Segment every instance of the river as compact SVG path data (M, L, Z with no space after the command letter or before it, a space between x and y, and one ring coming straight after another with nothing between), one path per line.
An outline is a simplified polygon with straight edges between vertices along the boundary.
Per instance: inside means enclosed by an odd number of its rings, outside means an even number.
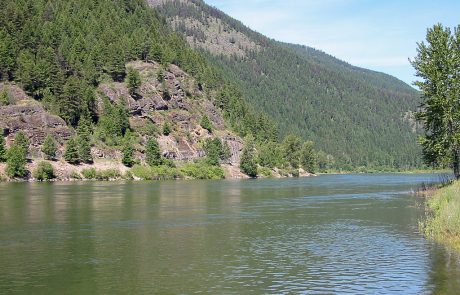
M439 175L374 174L363 175L326 175L312 178L232 181L118 182L33 183L0 183L0 294L188 294L197 293L220 294L458 294L460 287L460 258L445 248L423 238L418 231L418 224L423 212L420 199L409 194L421 183L439 180Z

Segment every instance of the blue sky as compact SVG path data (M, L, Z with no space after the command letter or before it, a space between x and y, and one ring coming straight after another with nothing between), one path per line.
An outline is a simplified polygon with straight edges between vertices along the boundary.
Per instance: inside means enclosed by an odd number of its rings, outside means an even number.
M427 28L439 22L452 28L460 24L460 0L441 1L413 0L308 0L301 1L286 0L204 0L209 4L218 8L255 30L277 40L310 46L321 50L354 65L387 73L393 75L409 84L416 80L413 70L408 60L416 55L416 43L424 40Z

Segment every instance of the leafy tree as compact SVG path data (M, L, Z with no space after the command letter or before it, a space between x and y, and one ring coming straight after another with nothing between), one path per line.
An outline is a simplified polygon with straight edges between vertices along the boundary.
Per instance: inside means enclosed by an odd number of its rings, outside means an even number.
M56 144L52 136L48 134L43 143L41 150L44 154L46 159L51 160L55 159L57 149Z
M162 162L162 157L159 145L157 141L154 137L152 137L148 139L146 146L146 161L149 166L158 166L162 165L163 161Z
M22 147L23 152L25 157L27 156L29 149L30 142L27 136L23 131L20 131L16 133L14 141L14 144L19 146Z
M316 170L317 164L316 153L314 149L314 143L311 141L306 141L302 146L302 148L300 154L300 161L302 168L306 171L310 173L315 173L315 168Z
M240 168L242 172L249 176L253 178L257 177L258 172L257 169L257 164L256 159L254 142L252 138L249 138L246 140L246 144L243 150L240 160Z
M136 95L138 90L141 85L141 80L140 75L138 71L130 67L127 72L127 86L131 95Z
M213 126L212 125L212 124L207 115L204 115L201 120L200 123L201 127L207 130L212 133Z
M33 172L33 176L39 181L47 181L55 178L54 169L52 165L48 162L44 161L41 161L37 166L37 167Z
M2 134L1 136L0 134L0 162L5 162L7 159L7 152L5 139Z
M261 144L258 148L258 161L261 166L265 167L272 168L276 167L282 163L282 156L280 147L278 143L274 142L268 142L266 143Z
M67 142L66 148L64 153L64 157L65 161L73 165L78 164L80 161L78 147L78 145L75 139L74 138L70 138Z
M290 135L286 136L282 143L283 157L286 165L289 166L294 169L298 169L299 168L299 164L301 147L301 141L299 137L294 135Z
M11 146L7 153L7 166L6 171L8 176L13 177L25 177L27 174L26 166L27 160L25 155L26 153L23 146L16 143L12 146Z
M416 118L424 123L425 135L421 140L425 162L430 165L450 165L453 169L456 178L460 179L460 105L459 101L460 91L460 77L459 73L460 63L460 25L453 34L449 28L444 28L440 23L427 30L426 42L418 43L417 54L412 64L416 71L416 75L423 80L413 83L420 88L424 100Z

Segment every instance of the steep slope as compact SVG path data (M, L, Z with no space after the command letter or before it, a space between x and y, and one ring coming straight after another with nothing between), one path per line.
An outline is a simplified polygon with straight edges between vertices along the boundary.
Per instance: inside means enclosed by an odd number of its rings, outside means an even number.
M183 33L191 46L202 50L210 61L220 69L222 74L238 85L253 106L266 112L278 123L282 136L288 133L294 133L315 141L318 148L334 156L336 165L341 168L362 166L369 167L379 167L386 166L407 168L420 165L419 156L419 148L416 142L416 131L411 110L415 110L419 102L417 92L404 83L391 76L352 66L319 51L301 46L277 42L249 29L239 22L199 0L183 0L179 1L161 0L152 0L148 2L168 19L167 23L175 30Z

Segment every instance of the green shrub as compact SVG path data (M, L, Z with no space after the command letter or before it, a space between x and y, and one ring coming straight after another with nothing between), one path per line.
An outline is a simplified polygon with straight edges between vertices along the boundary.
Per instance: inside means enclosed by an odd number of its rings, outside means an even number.
M78 171L74 170L73 170L70 175L70 178L73 179L81 180L82 178L81 174Z
M97 171L96 175L96 179L99 180L104 180L119 179L121 176L121 172L117 169L107 169L105 170L101 170Z
M207 115L204 115L202 118L200 123L201 127L209 131L210 132L212 132L213 127L212 124Z
M264 167L259 167L258 170L258 174L268 178L272 177L272 172L270 168Z
M162 165L160 166L148 167L150 166L135 165L131 170L132 174L137 177L144 180L172 180L182 178L183 176L180 170L176 168Z
M0 162L5 162L7 159L7 154L6 143L4 138L3 135L0 135Z
M134 178L134 177L131 171L129 169L128 172L127 170L123 176L124 179L127 180L133 180Z
M184 167L180 168L184 175L196 179L224 179L225 175L223 170L220 166L216 166L210 165L204 161L198 161L193 163L187 163Z
M52 136L48 134L43 143L41 150L44 154L46 159L50 160L55 159L56 155L56 151L57 149L56 144Z
M88 180L96 179L97 177L97 172L95 168L87 168L82 170L81 173L82 174L84 179L90 179Z
M33 172L33 177L39 181L47 181L55 178L54 169L52 165L49 162L44 161L40 162Z
M27 163L26 154L23 147L17 144L15 144L8 150L7 155L7 165L6 172L9 177L24 177L27 175L26 164Z

